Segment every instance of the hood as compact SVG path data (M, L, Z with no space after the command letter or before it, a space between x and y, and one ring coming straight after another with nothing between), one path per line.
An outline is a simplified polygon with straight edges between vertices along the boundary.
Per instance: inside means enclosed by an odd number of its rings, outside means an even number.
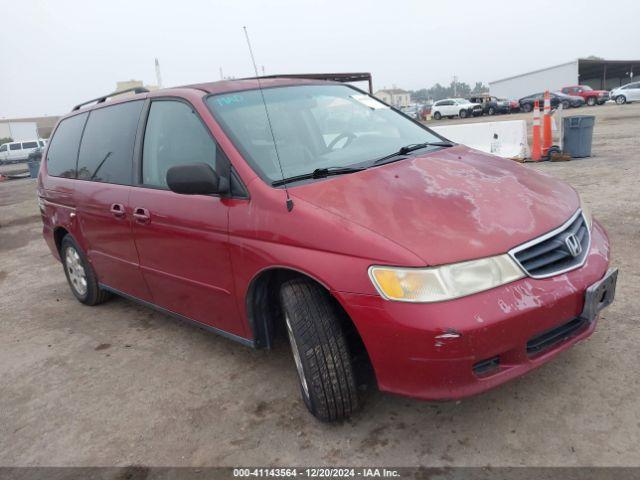
M389 164L292 188L290 194L356 224L364 227L402 246L424 260L425 265L437 265L501 254L564 223L579 208L579 198L572 188L560 181L505 159L460 146L456 146Z

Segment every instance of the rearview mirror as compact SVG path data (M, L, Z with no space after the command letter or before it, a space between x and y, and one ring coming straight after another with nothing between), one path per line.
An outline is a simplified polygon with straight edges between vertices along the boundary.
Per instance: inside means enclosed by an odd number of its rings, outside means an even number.
M229 184L227 179L219 176L208 164L202 163L195 163L171 167L167 172L166 178L169 189L175 193L193 195L223 194L229 192Z

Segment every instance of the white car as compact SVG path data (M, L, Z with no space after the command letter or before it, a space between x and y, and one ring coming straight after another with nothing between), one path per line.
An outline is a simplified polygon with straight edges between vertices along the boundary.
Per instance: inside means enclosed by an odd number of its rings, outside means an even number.
M436 101L431 110L431 115L435 120L439 120L443 117L450 117L459 116L461 119L470 116L482 115L483 111L482 105L477 103L473 103L468 100L460 98L451 98Z
M622 104L635 101L640 101L640 82L633 82L614 89L610 93L610 99L614 100L618 104Z
M28 158L30 153L39 148L45 146L45 141L41 139L34 140L31 140L19 142L11 142L0 145L0 163L14 163L26 161Z

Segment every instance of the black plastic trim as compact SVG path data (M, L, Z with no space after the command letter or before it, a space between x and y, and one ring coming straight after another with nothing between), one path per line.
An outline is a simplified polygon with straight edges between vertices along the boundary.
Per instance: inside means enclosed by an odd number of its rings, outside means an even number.
M255 341L251 339L247 339L231 333L203 323L159 306L153 303L122 292L107 285L100 283L99 286L103 289L150 308L200 328L219 335L251 348L256 348Z

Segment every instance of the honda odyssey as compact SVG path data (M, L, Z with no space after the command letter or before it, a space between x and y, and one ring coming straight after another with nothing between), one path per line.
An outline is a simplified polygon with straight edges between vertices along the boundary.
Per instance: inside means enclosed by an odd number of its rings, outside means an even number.
M270 348L278 332L288 337L304 403L322 421L347 418L359 405L360 372L370 370L380 390L426 400L457 399L485 391L534 369L595 331L598 312L613 301L618 270L609 269L609 239L572 187L522 165L451 142L361 90L341 83L280 77L223 81L148 92L142 88L127 96L107 96L79 105L59 121L44 155L37 185L44 237L54 256L60 260L73 295L83 304L96 305L117 294L205 328L253 348Z

